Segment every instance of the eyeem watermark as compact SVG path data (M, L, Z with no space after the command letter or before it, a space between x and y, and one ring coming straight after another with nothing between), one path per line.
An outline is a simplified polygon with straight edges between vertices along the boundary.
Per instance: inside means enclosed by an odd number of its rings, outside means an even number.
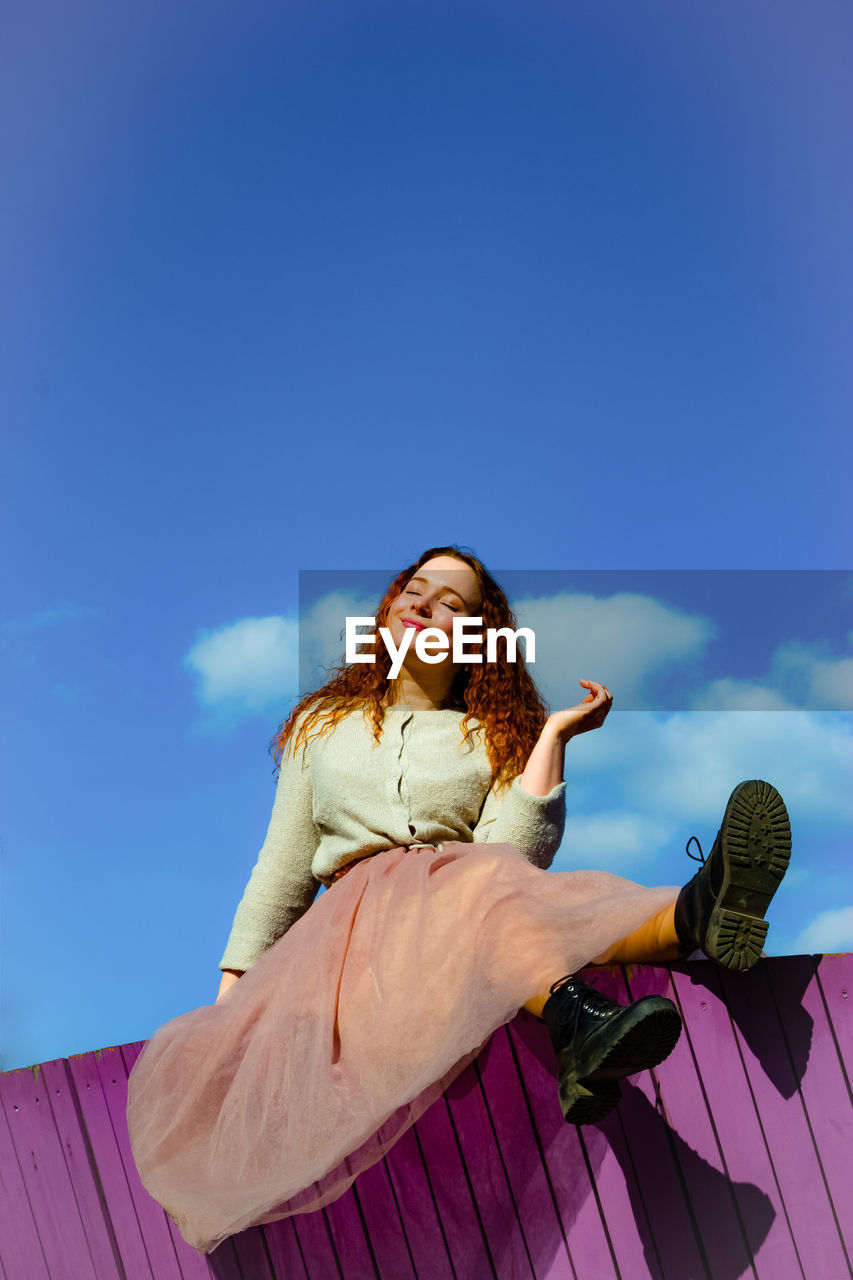
M483 641L482 617L455 617L452 626L452 641L445 632L433 627L405 628L401 643L398 648L388 627L379 627L379 635L392 660L388 679L396 679L414 639L415 652L422 661L429 664L437 664L443 661L446 654L452 650L452 660L457 663L483 663L483 653L468 649L467 645ZM487 628L485 634L485 662L497 662L497 642L499 637L506 640L508 662L516 662L518 637L525 639L525 656L528 663L535 662L535 634L531 628L521 627L516 631L506 628ZM358 651L376 644L376 634L359 634L356 628L375 626L375 617L363 616L347 616L345 632L346 642L345 659L347 663L375 663L375 654Z

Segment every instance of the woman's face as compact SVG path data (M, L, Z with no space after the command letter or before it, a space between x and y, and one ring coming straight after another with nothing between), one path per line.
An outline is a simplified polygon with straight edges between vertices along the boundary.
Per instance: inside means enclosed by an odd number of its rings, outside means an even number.
M455 617L480 616L482 601L479 585L473 569L464 562L449 556L437 556L424 563L414 574L390 606L387 625L398 649L406 629L422 630L428 627L437 629L452 638L453 621ZM414 655L414 636L410 642L409 655Z

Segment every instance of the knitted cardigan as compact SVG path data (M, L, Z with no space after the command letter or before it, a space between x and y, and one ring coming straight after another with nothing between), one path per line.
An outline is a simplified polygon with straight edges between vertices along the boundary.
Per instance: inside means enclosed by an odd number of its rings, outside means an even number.
M514 844L536 867L549 868L561 841L565 822L565 782L540 798L523 790L517 778L497 792L491 785L491 770L481 727L473 727L469 741L463 744L459 710L422 710L393 705L386 710L380 741L375 744L372 725L359 708L346 716L334 728L294 752L292 737L283 756L271 818L262 848L238 906L220 968L246 970L307 911L322 884L327 888L336 869L359 857L400 846L435 845L452 841Z

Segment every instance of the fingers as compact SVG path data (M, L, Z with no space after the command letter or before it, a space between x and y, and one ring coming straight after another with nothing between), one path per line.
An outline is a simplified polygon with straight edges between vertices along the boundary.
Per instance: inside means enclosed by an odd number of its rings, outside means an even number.
M583 733L601 726L612 708L613 696L609 689L601 683L583 678L578 682L589 690L588 695L575 706L554 714L551 719L555 724L559 722L560 731L572 736Z
M586 711L584 728L578 731L600 727L604 722L612 706L613 696L606 686L598 682L582 679L578 682L591 691L583 701Z
M594 692L594 700L601 699L612 703L613 697L611 692L601 683L580 678L579 683Z

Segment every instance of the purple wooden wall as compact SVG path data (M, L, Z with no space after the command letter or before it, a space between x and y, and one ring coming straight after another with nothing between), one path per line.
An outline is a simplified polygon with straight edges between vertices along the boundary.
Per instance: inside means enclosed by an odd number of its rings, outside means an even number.
M0 1275L3 1280L164 1280L213 1276L225 1280L489 1280L643 1280L733 1280L737 1278L838 1280L853 1273L853 1121L849 1074L853 1053L849 993L853 985L853 955L767 959L748 975L735 977L706 962L623 971L589 970L596 984L621 999L658 991L678 1001L687 1031L663 1066L625 1083L621 1107L600 1125L579 1130L564 1123L555 1096L554 1058L543 1026L524 1011L497 1032L479 1058L391 1152L327 1210L244 1232L205 1257L189 1248L137 1179L124 1124L127 1074L143 1044L122 1046L0 1074Z

